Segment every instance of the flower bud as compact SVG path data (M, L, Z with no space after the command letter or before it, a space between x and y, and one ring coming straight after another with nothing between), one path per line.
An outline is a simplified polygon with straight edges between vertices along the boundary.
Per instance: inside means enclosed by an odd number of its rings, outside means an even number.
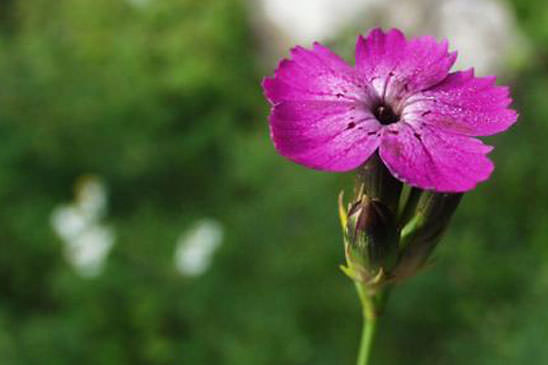
M378 154L376 152L363 166L358 169L357 180L356 184L357 190L363 189L363 191L371 200L375 200L380 202L395 214L397 213L401 190L403 185L402 182L394 178L383 163Z
M390 283L400 281L413 275L424 266L433 250L441 239L462 197L462 194L437 193L407 186L403 190L403 184L392 177L376 154L358 170L354 199L346 211L343 206L341 193L339 204L339 208L344 235L347 266L343 268L346 274L366 288L368 292L375 293L380 288Z
M400 239L400 257L396 266L393 272L393 276L398 280L408 277L416 273L426 262L433 250L442 238L443 234L448 226L452 216L458 206L463 194L458 194L438 193L427 191L423 191L420 195L415 210L414 214L401 230Z
M348 241L353 253L359 256L360 262L364 264L368 269L376 271L382 267L386 272L394 262L397 252L397 233L395 225L395 221L393 213L381 202L376 200L371 200L367 196L363 195L360 200L353 203L348 213L347 233Z

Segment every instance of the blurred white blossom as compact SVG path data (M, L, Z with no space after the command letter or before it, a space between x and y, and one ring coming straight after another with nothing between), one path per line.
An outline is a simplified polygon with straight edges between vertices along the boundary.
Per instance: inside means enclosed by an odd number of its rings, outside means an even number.
M313 41L325 39L332 36L350 22L356 19L356 15L373 4L383 0L280 0L261 0L264 13L268 20L287 34L294 41L298 43L309 43Z
M100 274L107 256L115 241L115 236L112 229L101 223L107 208L107 194L105 186L101 180L93 176L84 176L76 183L76 197L74 202L69 204L63 204L54 209L51 216L51 225L64 244L64 254L67 260L82 277L94 277Z
M176 269L183 275L188 276L198 276L207 271L211 263L212 257L217 248L221 245L223 238L223 228L221 224L215 220L211 219L202 219L194 224L190 229L182 233L177 241L175 254L174 257Z
M103 268L104 262L114 242L114 235L111 229L100 225L93 225L79 234L75 239L66 242L65 254L70 263L75 267L80 275L84 277L94 277L99 275Z
M335 38L342 29L362 34L372 27L381 26L386 29L394 27L400 28L408 36L431 34L439 39L446 38L450 41L451 49L459 51L456 68L474 67L479 75L492 74L507 70L509 61L521 62L530 48L518 28L514 14L503 0L335 0L260 0L262 13L256 16L266 19L277 31L263 32L264 36L277 39L269 39L264 43L277 47L277 51L267 51L274 54L279 53L287 54L287 47L297 44L309 46L312 41L322 41ZM259 22L261 27L266 22Z
M55 231L63 241L68 242L74 240L90 225L91 221L90 217L85 215L78 207L70 204L61 205L54 210L51 217L51 223Z
M474 67L479 74L490 74L502 70L506 65L508 58L527 52L527 43L523 35L519 32L514 15L504 2L496 0L449 0L441 2L439 10L440 16L444 20L439 22L439 34L449 39L453 48L459 51L456 67L461 68Z
M96 220L103 218L107 207L107 192L104 184L99 178L89 176L88 177L84 177L78 181L76 188L76 205L82 212L86 216Z
M439 39L445 38L449 40L451 49L459 51L455 69L462 69L473 67L478 75L492 74L507 70L509 60L514 61L517 55L528 53L528 45L517 24L514 14L504 0L419 0L412 2L404 0L390 0L375 8L382 25L399 27L413 34L433 34Z

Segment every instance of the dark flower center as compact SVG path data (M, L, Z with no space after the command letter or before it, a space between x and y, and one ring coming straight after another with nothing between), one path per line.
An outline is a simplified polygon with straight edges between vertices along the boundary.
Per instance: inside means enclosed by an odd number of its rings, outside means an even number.
M398 122L400 117L394 112L390 106L383 104L379 104L374 108L373 112L378 121L383 125L387 125Z

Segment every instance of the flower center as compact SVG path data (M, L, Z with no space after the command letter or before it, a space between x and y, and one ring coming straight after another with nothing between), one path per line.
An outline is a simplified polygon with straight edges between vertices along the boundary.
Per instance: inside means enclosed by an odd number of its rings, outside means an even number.
M395 113L390 106L381 103L374 108L374 115L377 119L382 125L387 125L398 122L400 118L400 116Z

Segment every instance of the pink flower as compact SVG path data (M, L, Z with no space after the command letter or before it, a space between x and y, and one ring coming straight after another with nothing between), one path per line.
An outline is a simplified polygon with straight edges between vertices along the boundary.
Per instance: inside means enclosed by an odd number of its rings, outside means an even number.
M447 40L440 43L428 35L407 41L401 31L393 29L385 33L380 29L373 29L366 38L358 37L356 48L356 63L354 68L321 44L315 43L311 51L298 46L291 50L292 60L282 60L273 77L264 79L262 86L272 107L269 119L272 140L279 153L295 162L314 169L337 172L353 170L367 161L377 150L381 159L395 177L412 186L442 192L463 192L474 188L477 183L488 179L493 169L493 164L485 155L493 149L474 137L491 135L505 130L517 121L517 113L508 107L511 102L508 87L495 86L495 76L475 78L473 69L448 73L456 59L456 52L449 53Z

